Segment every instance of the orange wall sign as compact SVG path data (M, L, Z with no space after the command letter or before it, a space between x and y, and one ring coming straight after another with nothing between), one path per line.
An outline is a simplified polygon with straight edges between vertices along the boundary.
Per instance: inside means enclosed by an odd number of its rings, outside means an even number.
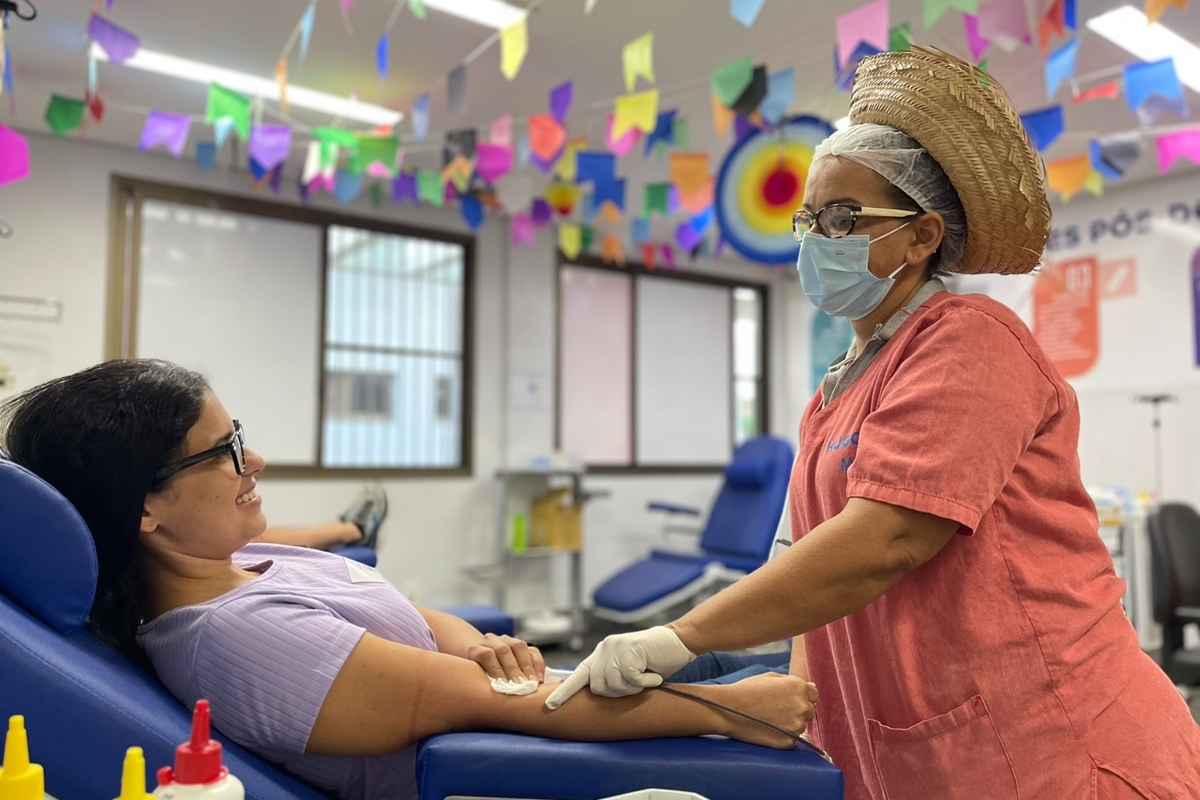
M1098 268L1095 256L1058 262L1046 267L1039 276L1034 288L1034 334L1048 356L1065 378L1076 377L1087 373L1095 364L1099 355L1099 337Z

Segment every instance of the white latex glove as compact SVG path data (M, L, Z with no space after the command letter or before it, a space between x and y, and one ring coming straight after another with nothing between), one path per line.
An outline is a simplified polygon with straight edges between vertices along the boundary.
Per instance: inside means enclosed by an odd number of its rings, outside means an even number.
M646 630L609 636L599 643L593 653L547 698L545 705L553 711L589 684L593 694L608 697L629 696L660 685L665 678L697 658L682 642L674 631L663 625Z

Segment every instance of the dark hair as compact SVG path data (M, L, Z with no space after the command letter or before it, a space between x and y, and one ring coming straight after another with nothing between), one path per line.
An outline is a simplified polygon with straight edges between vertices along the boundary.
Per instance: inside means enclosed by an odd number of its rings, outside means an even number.
M144 667L148 661L136 642L136 632L145 615L146 589L136 559L142 511L156 471L179 456L188 432L198 420L210 389L203 376L168 362L146 359L111 361L34 387L0 406L0 428L8 458L34 472L62 493L80 513L94 540L99 567L96 595L87 624L98 637Z

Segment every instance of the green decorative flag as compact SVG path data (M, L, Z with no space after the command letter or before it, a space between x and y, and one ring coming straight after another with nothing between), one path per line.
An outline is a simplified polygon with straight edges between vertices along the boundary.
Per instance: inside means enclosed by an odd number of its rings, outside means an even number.
M712 91L726 107L732 107L753 80L753 66L752 59L747 56L716 68L712 73Z
M56 135L62 135L77 129L81 124L86 104L84 100L70 99L54 93L51 98L45 113L45 122Z
M424 0L409 0L409 7L414 17L421 20L425 20L427 15Z
M673 126L673 145L678 151L685 152L690 152L690 133L688 119L678 116L674 119Z
M445 200L445 192L441 174L435 171L417 170L416 176L418 199L435 207L443 207Z
M983 73L980 80L985 85L989 85L989 81L987 77L989 74L987 59L982 59L976 67Z
M581 228L581 252L585 253L589 251L594 238L594 231L592 227L584 224Z
M249 139L250 115L250 108L251 102L249 98L215 84L210 84L205 119L206 123L211 124L222 118L230 118L242 141L246 143Z
M928 30L933 27L948 9L953 8L965 13L975 15L978 11L978 0L924 0L924 29Z
M395 169L399 140L395 135L386 137L359 135L357 139L357 145L353 155L350 168L352 173L359 174L371 164L377 162L383 164L392 173Z
M912 45L911 23L905 22L889 29L889 51L894 52L902 52L910 50Z
M643 214L648 219L656 210L664 216L668 216L668 209L670 189L670 183L650 184L645 186L645 194Z
M351 131L332 127L318 127L312 129L311 133L319 142L319 161L321 170L327 170L336 163L339 148L346 148L352 150L358 146L358 135Z
M382 207L384 194L382 184L378 182L373 182L370 188L370 200L372 205L375 209L379 209Z

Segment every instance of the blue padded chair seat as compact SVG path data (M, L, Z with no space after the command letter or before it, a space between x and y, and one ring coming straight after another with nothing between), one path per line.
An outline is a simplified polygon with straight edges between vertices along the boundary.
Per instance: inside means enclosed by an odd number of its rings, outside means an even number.
M497 607L489 605L460 605L441 608L440 610L464 620L483 633L512 636L516 633L513 617Z
M781 751L723 739L684 738L602 743L575 743L509 734L454 733L428 738L418 746L417 777L420 800L442 800L449 796L468 796L570 800L593 800L648 788L690 791L713 800L842 800L843 778L841 771L805 749Z
M47 792L59 798L115 797L120 791L121 767L127 747L143 747L151 784L156 768L173 764L175 747L190 737L191 714L154 679L83 630L64 637L34 619L0 595L0 714L0 720L23 713L29 736L31 759L45 767ZM214 732L214 736L223 742L225 766L244 783L247 797L256 800L322 800L323 795Z
M633 564L615 575L595 590L594 599L597 606L621 612L634 611L685 587L703 575L707 561L704 557L680 557L675 554L666 554L656 551L648 558Z

